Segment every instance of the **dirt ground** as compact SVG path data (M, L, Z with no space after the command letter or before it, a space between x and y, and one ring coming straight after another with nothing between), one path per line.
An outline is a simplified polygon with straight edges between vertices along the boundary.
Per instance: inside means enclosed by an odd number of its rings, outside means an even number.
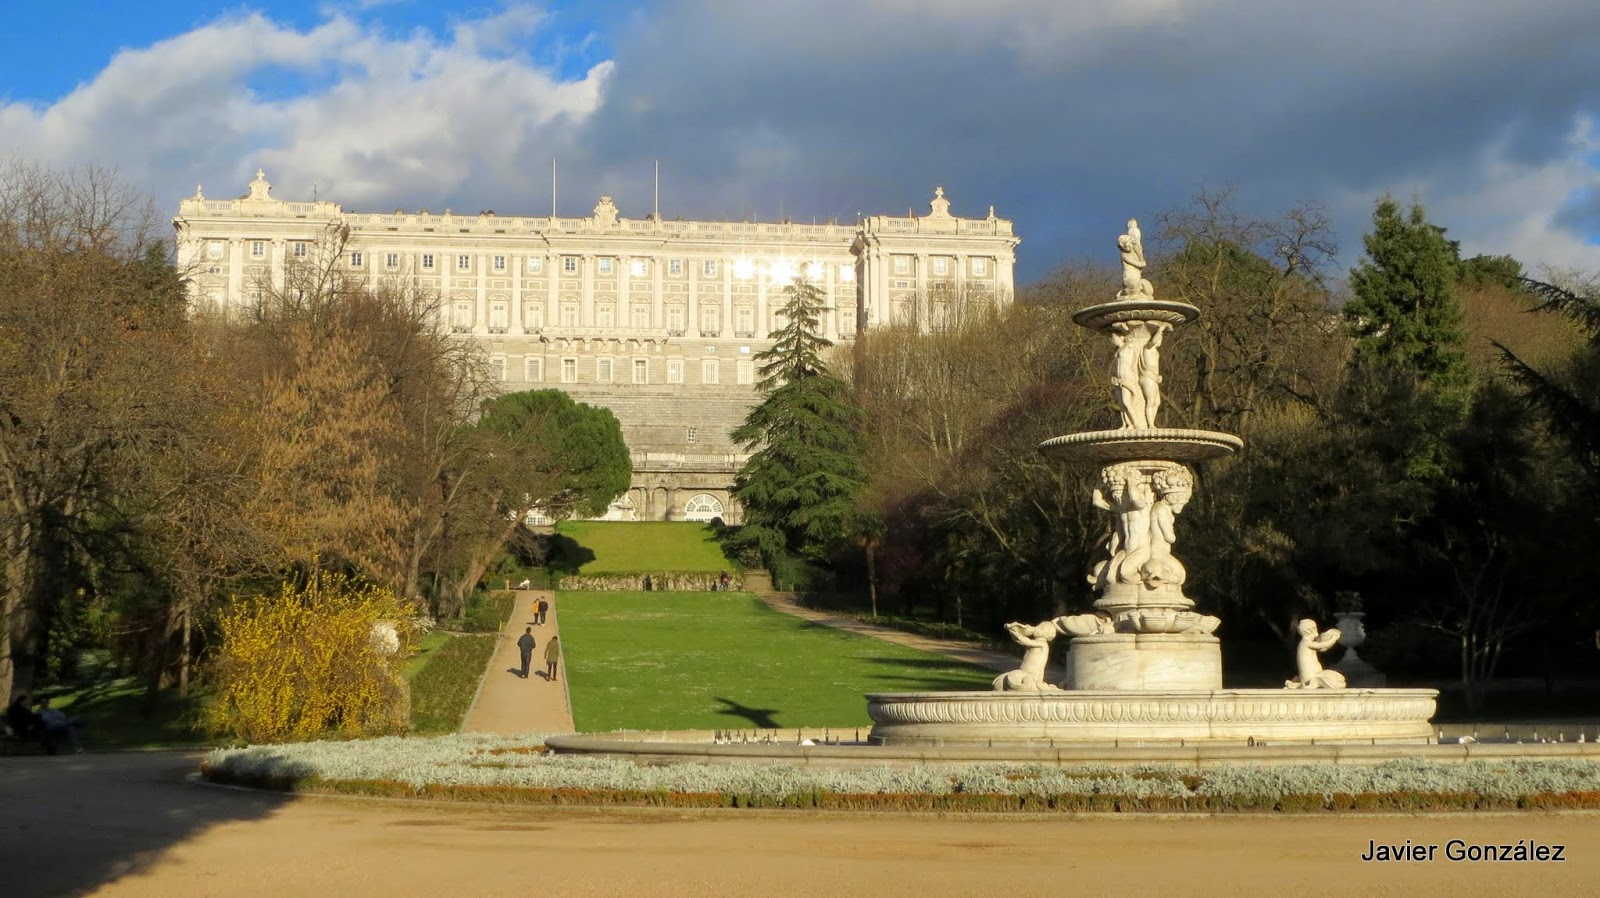
M222 825L170 849L144 873L115 882L93 894L111 896L451 895L672 896L1194 895L1199 896L1545 895L1552 891L1585 894L1600 877L1600 817L1591 815L1418 818L1089 818L1053 820L830 816L727 812L705 814L396 807L375 802L310 800L283 807L263 821ZM1381 863L1360 861L1371 840L1443 843L1452 838L1495 844L1527 839L1567 845L1564 863Z
M1541 896L1591 893L1600 877L1600 814L1557 815L1148 817L1107 815L1065 818L813 814L795 811L670 811L464 807L331 798L302 799L200 785L187 781L198 757L171 752L0 759L0 896L46 896L443 896L890 896L1240 895L1267 898L1317 896ZM1450 862L1442 857L1445 841L1503 844L1526 840L1566 846L1563 863ZM1370 843L1439 843L1440 857L1424 863L1362 862Z

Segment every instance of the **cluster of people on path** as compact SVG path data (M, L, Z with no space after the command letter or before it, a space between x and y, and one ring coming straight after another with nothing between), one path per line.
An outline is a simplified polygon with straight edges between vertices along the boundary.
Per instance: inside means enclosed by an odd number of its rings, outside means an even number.
M25 693L16 696L6 710L4 722L16 738L24 740L37 740L47 753L55 754L63 744L70 746L74 752L81 753L83 749L80 735L81 723L65 714L62 710L51 707L49 698L42 698L30 704L30 696Z
M521 664L520 677L528 679L533 653L537 644L532 631L534 626L541 626L546 623L550 604L547 598L539 598L533 603L532 612L534 617L533 624L525 628L525 632L518 640ZM544 653L544 660L546 664L545 678L552 682L556 679L558 663L560 656L559 636L553 636L547 641Z

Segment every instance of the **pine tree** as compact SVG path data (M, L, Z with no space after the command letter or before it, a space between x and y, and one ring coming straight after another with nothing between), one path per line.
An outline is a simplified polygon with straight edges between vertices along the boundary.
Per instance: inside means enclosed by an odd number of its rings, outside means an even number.
M1423 384L1450 392L1465 387L1468 375L1461 315L1454 294L1460 267L1458 246L1445 238L1445 230L1427 222L1422 206L1414 203L1405 217L1392 197L1385 195L1379 199L1374 216L1374 230L1364 237L1365 256L1351 272L1350 284L1353 295L1343 311L1355 337L1358 359L1365 361L1381 360L1384 364L1413 373Z
M863 422L860 410L851 402L849 385L829 373L821 355L832 343L821 335L819 324L824 305L821 290L799 278L787 288L782 325L769 335L774 344L756 356L762 378L757 388L765 396L731 437L753 454L736 477L734 494L744 508L744 542L757 546L769 564L783 554L817 561L827 560L849 538L855 496L866 479L860 456Z

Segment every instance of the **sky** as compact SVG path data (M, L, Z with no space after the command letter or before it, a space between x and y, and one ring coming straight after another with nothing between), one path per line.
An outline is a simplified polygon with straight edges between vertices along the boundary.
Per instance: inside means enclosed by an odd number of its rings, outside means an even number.
M62 167L107 166L170 212L200 184L211 199L239 195L260 166L280 199L322 198L359 212L401 208L544 215L551 209L551 159L557 159L559 214L588 215L601 194L612 195L625 218L651 212L654 167L659 161L661 213L668 218L808 221L927 211L934 188L942 185L956 215L1015 220L1020 282L1081 260L1115 264L1115 240L1129 216L1150 222L1198 193L1231 188L1238 212L1263 218L1314 203L1330 217L1342 267L1356 262L1379 195L1419 201L1466 253L1513 254L1533 273L1600 272L1600 4L1590 0L1342 0L1336 4L1278 0L740 0L557 0L551 3L361 0L223 5L182 0L79 0L65 26L60 5L13 0L0 39L0 153Z

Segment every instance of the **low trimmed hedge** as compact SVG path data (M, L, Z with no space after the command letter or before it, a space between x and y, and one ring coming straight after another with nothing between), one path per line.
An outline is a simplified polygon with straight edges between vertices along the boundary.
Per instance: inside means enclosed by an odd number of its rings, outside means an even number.
M1061 768L1003 763L837 768L731 763L721 764L638 765L620 760L549 754L542 750L543 736L503 737L475 735L424 739L386 739L216 751L206 757L201 772L209 780L287 791L538 805L623 805L683 808L723 807L934 812L1183 812L1216 813L1431 812L1600 809L1600 764L1583 761L1478 761L1450 764L1405 760L1370 766L1221 767L1198 772L1166 766Z

